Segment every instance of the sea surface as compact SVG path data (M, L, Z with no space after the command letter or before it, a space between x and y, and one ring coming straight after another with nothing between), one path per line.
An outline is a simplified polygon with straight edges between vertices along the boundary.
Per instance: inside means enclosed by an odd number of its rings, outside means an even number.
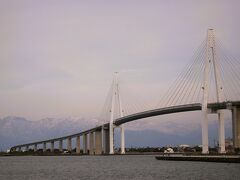
M163 179L181 180L192 179L201 179L208 180L210 179L219 180L223 179L240 180L240 164L228 163L197 162L186 162L164 161L156 160L154 155L130 155L120 156L116 155L114 156L22 156L0 157L0 180L43 180L68 180L77 179L86 180L90 179L105 180L116 180L129 179L140 180Z

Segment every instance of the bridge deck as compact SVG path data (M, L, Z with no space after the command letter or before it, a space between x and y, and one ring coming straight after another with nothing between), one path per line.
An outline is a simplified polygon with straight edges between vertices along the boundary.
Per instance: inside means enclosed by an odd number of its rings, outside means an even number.
M123 117L118 119L113 123L118 126L118 125L140 119L150 117L161 115L177 113L182 112L192 111L201 110L201 106L203 106L199 103L195 103L197 104L191 104L175 106L163 108L156 109L142 112L126 116Z
M144 118L162 115L183 112L194 111L201 110L202 105L199 103L193 103L195 104L190 104L184 105L174 106L146 111L137 113L119 118L115 120L114 125L118 126L122 124ZM102 127L107 128L109 127L109 123L107 123L100 126L98 126L82 132L66 136L63 136L58 138L54 138L46 140L23 144L12 147L13 148L28 146L31 146L35 144L50 143L48 142L63 140L69 138L73 138L85 134L99 130L101 130ZM215 110L222 109L229 109L233 106L240 106L240 101L237 101L233 102L212 103L208 104L208 108Z

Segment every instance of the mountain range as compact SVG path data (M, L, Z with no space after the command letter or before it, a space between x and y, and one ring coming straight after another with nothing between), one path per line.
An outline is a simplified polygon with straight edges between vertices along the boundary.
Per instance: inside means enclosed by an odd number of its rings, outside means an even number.
M0 119L0 150L4 151L10 147L19 144L27 143L67 135L79 132L95 126L97 121L93 119L75 118L64 118L60 119L54 118L47 118L36 121L31 121L21 117L14 117L11 116ZM126 147L140 147L147 146L156 147L168 145L188 144L193 145L201 144L201 128L197 128L191 131L184 131L180 133L178 132L169 134L160 130L154 129L126 129L125 136ZM213 146L213 142L217 139L217 123L213 123L209 125L209 143ZM115 138L115 143L118 147L120 143L120 133L119 129L116 129ZM226 137L231 137L231 130L230 126L226 126Z
M38 121L31 121L21 117L7 117L0 120L0 150L4 150L14 145L19 144L35 141L52 138L66 135L82 131L83 130L94 126L94 121L89 121L85 119L69 118L62 119L48 118L42 119Z

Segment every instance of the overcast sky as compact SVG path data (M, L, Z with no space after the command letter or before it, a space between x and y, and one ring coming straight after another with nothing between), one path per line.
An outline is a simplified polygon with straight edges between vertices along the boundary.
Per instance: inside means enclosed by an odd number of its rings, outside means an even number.
M90 118L98 117L106 96L115 71L119 71L122 80L128 88L147 99L159 99L165 90L190 59L194 52L206 36L207 28L214 28L216 35L224 44L227 49L235 56L240 57L240 25L239 21L240 13L240 0L183 0L179 1L151 0L121 0L117 1L109 0L90 0L86 1L72 0L0 0L0 117L11 116L21 116L33 120L49 117L69 117L67 116Z

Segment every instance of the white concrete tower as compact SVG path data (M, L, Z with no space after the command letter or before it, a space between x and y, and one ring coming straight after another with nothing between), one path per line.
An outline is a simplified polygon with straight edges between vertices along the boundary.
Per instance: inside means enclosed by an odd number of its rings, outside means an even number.
M114 114L115 100L117 92L116 86L117 76L117 72L115 72L114 77L112 88L112 99L110 113L109 131L109 154L114 154L114 127L113 121L114 119Z
M202 112L202 148L202 152L203 154L207 154L209 153L208 144L208 108L207 108L209 92L209 73L211 61L211 59L209 55L210 39L210 30L208 30L207 35L207 49L205 63L204 75L203 92Z
M212 59L214 70L215 84L217 99L218 104L219 102L224 102L223 88L220 76L220 69L219 64L217 60L216 51L215 41L214 32L212 28L210 31L209 29L209 34L211 41L209 42L211 42L210 46L212 55ZM218 127L219 139L219 153L225 153L225 137L224 120L224 110L218 110L217 113L218 113L219 129Z
M123 118L123 113L121 97L119 88L118 77L118 72L115 72L114 75L114 77L112 89L112 96L111 111L109 129L109 143L110 149L109 153L112 154L114 154L114 128L115 128L113 123L114 117L114 113L118 111L121 118L122 116ZM125 140L124 131L124 127L125 126L121 125L121 154L125 154ZM116 102L119 103L118 109L116 109L115 104L116 106Z
M203 114L202 121L202 153L205 154L209 153L208 146L208 109L207 107L209 95L210 70L210 66L212 62L214 73L215 81L215 85L217 98L217 102L223 102L224 98L223 94L223 90L221 82L220 74L219 65L216 58L216 50L215 43L214 30L212 29L208 29L207 36L207 49L205 62L204 77L203 92L202 113ZM221 153L225 153L225 144L224 123L224 117L223 110L220 110L216 113L218 113L219 125L219 143L220 147L219 152Z
M119 111L120 117L123 117L123 113L122 104L120 92L118 80L118 77L116 77L117 79L116 87L117 89L117 96L119 104ZM121 154L125 154L125 135L124 126L123 124L120 126L121 130Z

